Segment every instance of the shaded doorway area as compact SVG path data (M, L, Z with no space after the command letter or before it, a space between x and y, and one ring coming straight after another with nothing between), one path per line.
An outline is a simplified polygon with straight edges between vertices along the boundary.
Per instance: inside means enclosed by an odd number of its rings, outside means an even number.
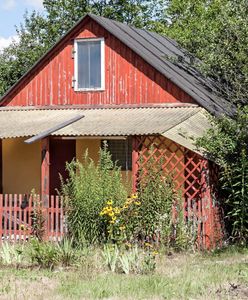
M68 172L66 170L66 162L71 162L76 156L76 141L74 140L52 139L50 141L50 195L57 195L57 190L60 190L61 184L60 175L58 174L61 174L64 180L69 177L68 176Z

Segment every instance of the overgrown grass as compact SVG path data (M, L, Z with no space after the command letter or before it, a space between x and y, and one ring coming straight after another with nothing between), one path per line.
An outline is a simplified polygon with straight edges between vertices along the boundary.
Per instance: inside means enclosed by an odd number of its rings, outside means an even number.
M0 299L18 299L21 297L24 299L61 299L191 299L246 299L248 294L248 249L239 249L231 248L223 252L219 252L199 254L190 254L192 253L166 255L161 254L157 257L158 263L158 267L154 274L146 275L129 275L115 274L102 268L100 261L100 251L90 251L87 255L88 259L84 260L80 266L76 268L59 268L52 271L48 270L4 268L0 269Z

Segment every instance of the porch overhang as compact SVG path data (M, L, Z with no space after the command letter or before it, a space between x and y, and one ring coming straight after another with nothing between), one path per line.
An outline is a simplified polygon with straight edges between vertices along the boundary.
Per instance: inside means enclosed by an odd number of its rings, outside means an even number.
M205 110L195 105L177 105L171 105L144 107L92 108L43 108L9 108L4 107L0 109L0 139L10 138L42 136L43 132L49 132L50 136L65 137L96 137L150 135L162 135L189 149L199 153L194 144L194 139L201 136L210 126ZM83 115L85 118L77 119L78 115Z

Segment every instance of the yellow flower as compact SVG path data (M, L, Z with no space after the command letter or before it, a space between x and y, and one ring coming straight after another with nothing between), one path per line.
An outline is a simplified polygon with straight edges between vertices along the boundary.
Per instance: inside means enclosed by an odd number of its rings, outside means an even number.
M138 197L138 195L136 194L132 194L132 196L130 196L134 199L137 199Z
M126 204L131 204L132 202L132 198L127 198Z
M112 199L111 201L110 199L108 202L107 200L107 205L112 205L113 203Z
M154 251L152 252L153 256L154 256L158 255L158 251Z
M112 220L115 221L116 219L115 215L114 217L113 215Z
M124 205L123 208L123 209L127 209L128 207L128 205Z
M113 211L109 213L110 218L111 217L114 216L114 212Z
M135 204L138 206L142 205L141 204L141 202L139 201L135 201Z
M106 210L107 212L111 212L113 210L111 206L107 207Z
M108 223L113 224L116 222L113 220L112 220Z
M118 208L114 208L115 215L116 214L120 214L120 209Z
M125 230L126 227L125 226L121 226L118 228L122 231Z
M146 242L145 245L147 247L152 247L152 245L150 243Z

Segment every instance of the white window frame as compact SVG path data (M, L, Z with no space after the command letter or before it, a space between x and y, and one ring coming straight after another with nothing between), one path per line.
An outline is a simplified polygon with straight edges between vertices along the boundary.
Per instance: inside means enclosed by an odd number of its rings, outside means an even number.
M83 38L81 39L75 39L74 42L74 90L77 91L104 91L105 89L105 47L104 38ZM101 53L101 86L96 88L79 88L78 85L78 43L87 42L92 42L94 41L100 41Z

